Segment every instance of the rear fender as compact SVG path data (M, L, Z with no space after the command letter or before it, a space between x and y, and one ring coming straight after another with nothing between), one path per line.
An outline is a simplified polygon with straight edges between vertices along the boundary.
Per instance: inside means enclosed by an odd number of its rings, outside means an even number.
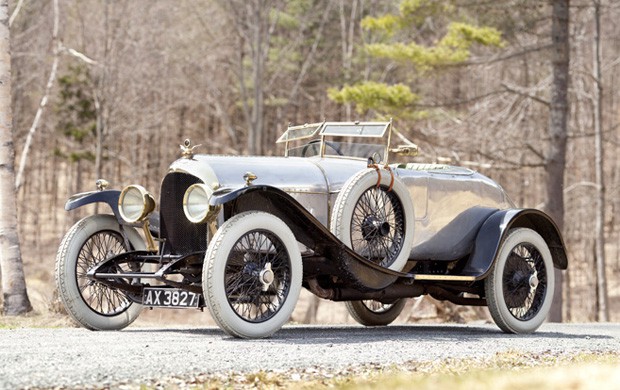
M461 274L468 276L475 276L478 280L486 277L499 251L502 242L510 229L517 228L529 228L541 235L546 242L552 255L555 268L563 270L567 268L568 262L565 246L560 232L557 226L551 218L540 210L532 209L509 209L496 211L484 222L477 235L473 252Z

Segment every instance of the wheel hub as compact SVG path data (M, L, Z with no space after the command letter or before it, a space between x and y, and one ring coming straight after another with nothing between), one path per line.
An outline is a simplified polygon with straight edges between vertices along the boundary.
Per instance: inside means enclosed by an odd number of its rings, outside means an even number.
M378 237L385 237L389 235L390 231L390 225L388 222L380 220L376 217L372 215L365 218L362 225L362 234L367 240L371 240Z
M268 263L266 263L264 268L260 271L259 275L259 279L262 285L262 289L263 291L267 291L273 282L275 278L274 272L272 271L271 264L269 261Z
M538 287L539 281L539 280L536 273L534 273L530 276L529 280L529 284L530 288L535 289Z
M538 286L538 278L535 271L524 261L516 255L507 260L505 271L510 275L505 281L505 287L508 292L505 297L507 303L509 307L522 307L531 291Z

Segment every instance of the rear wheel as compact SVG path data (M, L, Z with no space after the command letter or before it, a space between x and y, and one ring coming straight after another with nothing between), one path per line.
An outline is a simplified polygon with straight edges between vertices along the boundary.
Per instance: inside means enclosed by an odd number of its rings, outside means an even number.
M401 298L390 304L381 303L381 302L373 300L351 301L345 303L347 309L349 313L359 324L367 326L384 326L393 322L401 313L406 303L406 298Z
M78 221L65 235L58 250L55 269L55 278L60 298L70 316L87 329L96 330L118 330L124 328L133 322L141 312L142 305L134 303L121 291L88 278L86 274L91 268L112 256L120 254L128 250L120 230L119 223L113 215L93 215ZM144 249L144 243L138 234L132 229L126 229L130 242L135 249Z
M234 337L249 338L258 338L267 337L279 330L290 317L296 304L301 289L302 279L302 263L299 248L295 237L286 224L276 217L265 212L251 211L236 215L224 223L213 237L207 251L203 271L203 288L207 305L216 323L226 332Z
M490 271L489 275L485 281L485 289L488 307L492 317L496 323L505 333L530 333L536 330L544 321L549 311L552 302L554 286L554 269L552 257L547 245L543 238L533 230L525 228L511 229L500 248L498 256Z

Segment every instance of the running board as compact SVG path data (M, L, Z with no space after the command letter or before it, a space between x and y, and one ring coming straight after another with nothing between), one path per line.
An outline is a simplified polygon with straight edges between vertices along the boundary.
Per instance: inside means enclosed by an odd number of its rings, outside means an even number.
M467 282L471 282L476 281L476 276L447 275L429 274L415 274L413 277L414 280L419 281L452 281Z

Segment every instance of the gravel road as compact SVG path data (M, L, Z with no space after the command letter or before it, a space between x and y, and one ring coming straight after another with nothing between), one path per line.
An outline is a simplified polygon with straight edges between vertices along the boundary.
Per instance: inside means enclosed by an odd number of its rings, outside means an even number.
M198 374L300 369L319 366L328 369L339 369L364 364L390 365L411 361L429 361L454 357L490 357L498 352L507 351L566 353L581 351L620 351L620 324L545 324L533 335L519 336L502 334L494 325L397 325L381 328L364 328L357 326L286 326L271 339L259 340L238 340L227 337L217 328L179 328L171 329L131 328L118 332L93 332L83 329L66 328L58 329L24 329L0 330L0 390L30 387L115 387L122 383L138 384L143 381L172 376L187 377Z

